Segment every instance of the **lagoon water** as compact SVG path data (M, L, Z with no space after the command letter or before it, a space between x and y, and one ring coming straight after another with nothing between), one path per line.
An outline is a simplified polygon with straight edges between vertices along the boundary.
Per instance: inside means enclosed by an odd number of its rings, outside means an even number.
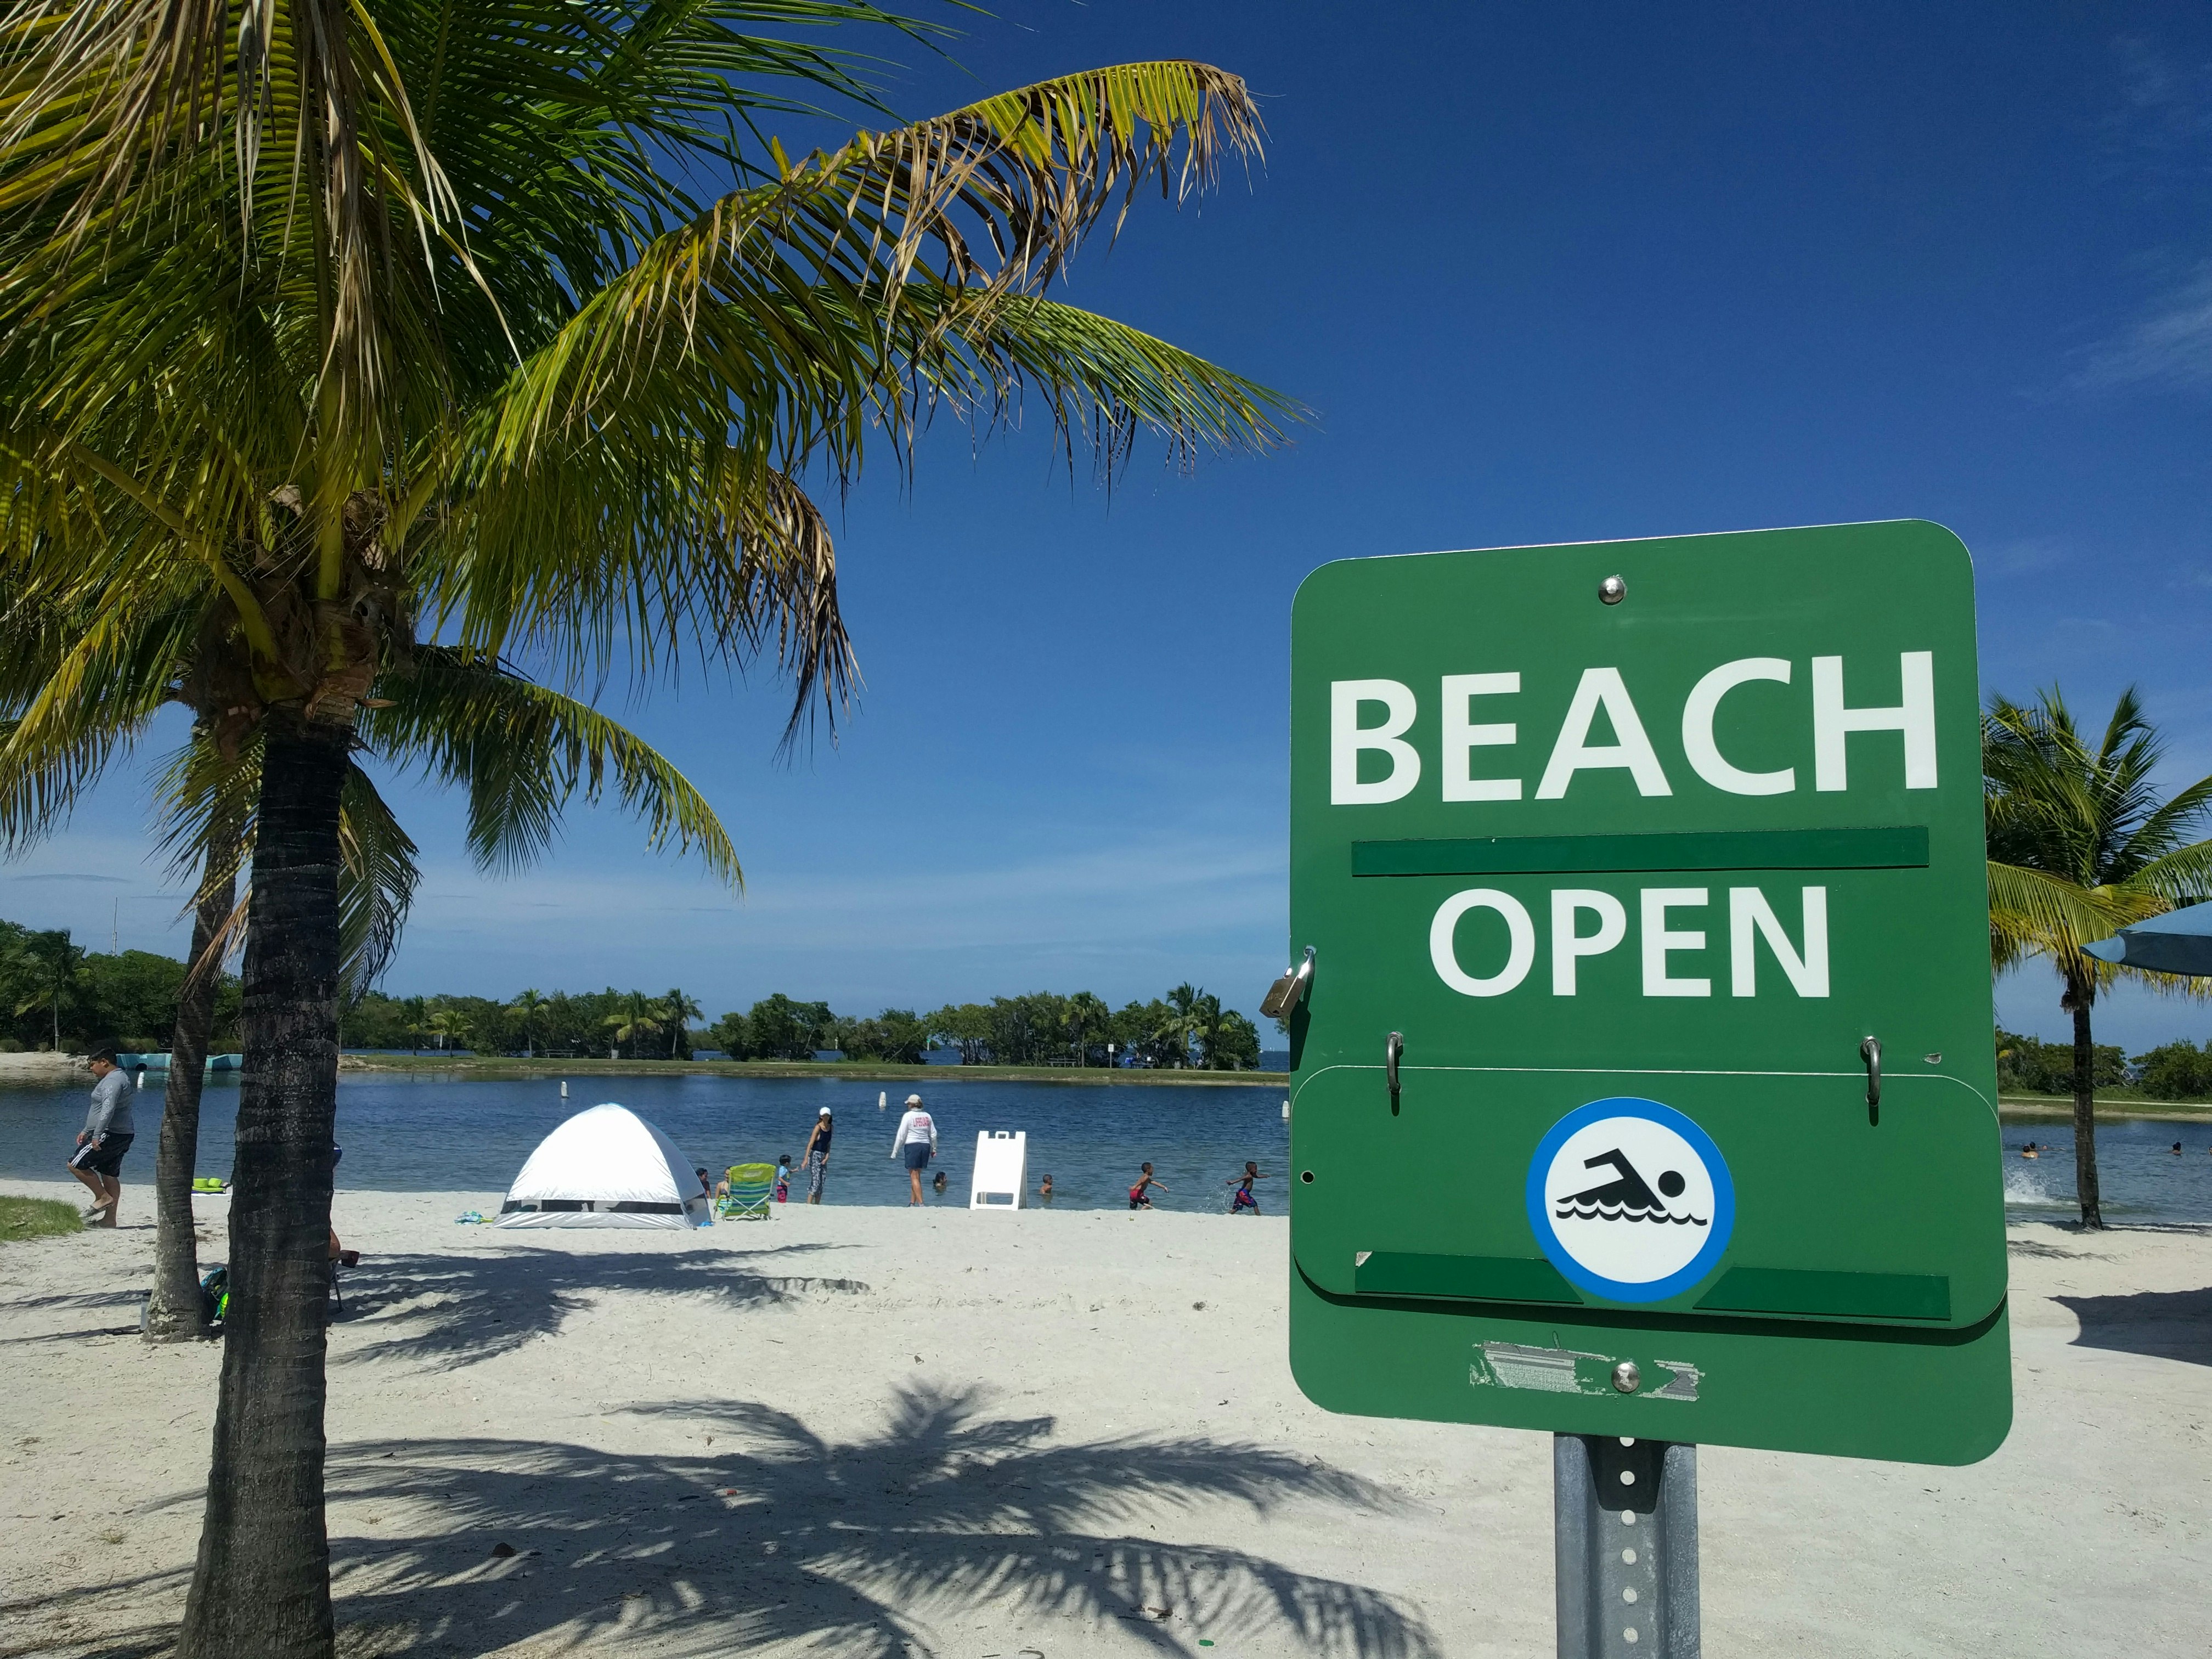
M2100 1121L2096 1137L2102 1216L2110 1226L2212 1223L2212 1122ZM2071 1121L2049 1121L2003 1126L2005 1196L2009 1219L2065 1222L2079 1219ZM2031 1141L2041 1155L2032 1161L2021 1155ZM2177 1141L2183 1149L2179 1156L2171 1151Z
M908 1182L889 1153L902 1099L918 1086L835 1078L762 1079L674 1074L575 1077L563 1101L558 1078L490 1081L416 1073L344 1073L340 1079L337 1121L341 1188L503 1192L539 1140L568 1115L604 1101L618 1101L658 1125L696 1162L718 1173L731 1163L799 1156L822 1105L833 1108L836 1138L824 1193L827 1203L905 1204ZM978 1131L1026 1131L1030 1194L1045 1172L1054 1176L1054 1208L1121 1208L1147 1159L1168 1189L1154 1197L1158 1209L1224 1210L1228 1180L1253 1158L1270 1177L1257 1188L1264 1213L1282 1208L1288 1140L1281 1087L963 1082L950 1076L925 1078L917 1088L938 1123L945 1202L966 1203ZM26 1180L58 1177L84 1116L86 1088L0 1090L0 1176ZM203 1175L229 1174L237 1083L210 1080L204 1095L198 1169ZM161 1115L158 1077L133 1097L137 1138L125 1168L125 1184L149 1181Z
M434 1075L346 1073L340 1084L341 1185L381 1190L482 1190L488 1199L502 1192L538 1140L567 1116L601 1100L618 1100L661 1126L693 1159L717 1171L736 1161L799 1154L820 1106L832 1106L837 1132L825 1194L829 1203L903 1204L904 1172L888 1155L901 1099L915 1085L872 1084L842 1078L756 1079L688 1075L576 1078L564 1102L558 1079L465 1080ZM1042 1173L1054 1176L1056 1209L1121 1208L1143 1160L1152 1160L1166 1190L1154 1199L1160 1209L1221 1211L1230 1180L1250 1158L1271 1177L1257 1188L1265 1212L1284 1207L1288 1138L1280 1086L1194 1086L964 1081L950 1067L920 1087L939 1125L947 1202L965 1203L978 1131L1026 1130L1031 1193ZM2098 1139L2106 1218L2115 1225L2212 1223L2212 1123L2117 1121L2101 1125ZM85 1109L85 1089L0 1089L0 1176L58 1179ZM2065 1221L2076 1215L2070 1125L2048 1121L2003 1126L2007 1213L2013 1219ZM237 1082L211 1081L205 1094L198 1170L204 1174L228 1174ZM161 1101L157 1083L135 1097L137 1138L125 1168L127 1183L149 1180ZM2037 1161L2019 1157L2029 1140L2050 1149ZM879 1113L876 1097L887 1089L891 1104Z

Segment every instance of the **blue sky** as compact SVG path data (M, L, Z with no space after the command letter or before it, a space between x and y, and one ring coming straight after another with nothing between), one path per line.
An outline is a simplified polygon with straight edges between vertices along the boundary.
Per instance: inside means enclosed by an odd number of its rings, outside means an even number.
M452 802L400 790L430 872L387 988L399 992L685 984L716 1014L779 988L854 1012L1048 987L1127 1000L1192 978L1250 1012L1283 957L1288 601L1306 571L1342 556L1912 516L1948 524L1978 555L1984 683L2019 696L2054 680L2090 715L2133 679L2172 738L2176 779L2212 772L2212 15L2200 7L1313 5L1012 0L937 62L910 48L889 95L915 115L1066 70L1139 58L1198 57L1243 73L1265 102L1267 166L1181 212L1142 199L1117 247L1089 249L1066 294L1301 398L1316 415L1288 451L1171 472L1146 447L1110 497L1060 466L1044 422L974 449L957 429L932 434L909 489L886 469L865 478L838 520L842 592L868 683L857 718L791 766L775 761L781 690L690 682L629 713L706 788L738 840L750 887L734 902L605 812L574 812L562 850L532 877L493 881L469 868ZM118 775L63 837L0 876L0 915L175 951L177 899L145 863L143 780ZM2100 1029L2129 1047L2212 1031L2212 1011L2124 994ZM2039 968L1999 988L2007 1024L2059 1036L2055 985Z

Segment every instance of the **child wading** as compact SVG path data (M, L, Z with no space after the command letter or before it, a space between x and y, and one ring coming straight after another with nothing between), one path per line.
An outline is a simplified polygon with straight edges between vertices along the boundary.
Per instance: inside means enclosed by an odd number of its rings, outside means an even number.
M1149 1161L1142 1164L1139 1181L1128 1190L1129 1207L1132 1211L1153 1208L1150 1189L1156 1186L1162 1191L1168 1190L1163 1182L1158 1182L1153 1174L1153 1166Z
M1261 1212L1252 1189L1255 1181L1264 1177L1257 1169L1255 1161L1248 1161L1242 1178L1233 1178L1226 1183L1234 1189L1231 1196L1230 1213L1258 1216Z

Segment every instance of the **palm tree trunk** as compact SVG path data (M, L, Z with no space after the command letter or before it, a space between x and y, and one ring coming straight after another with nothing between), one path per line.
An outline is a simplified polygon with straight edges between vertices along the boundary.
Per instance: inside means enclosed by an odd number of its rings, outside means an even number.
M218 962L204 963L234 902L235 878L225 878L217 887L204 888L195 911L189 960L193 970L182 992L173 1029L157 1152L155 1184L156 1212L155 1275L145 1328L146 1340L161 1343L192 1340L203 1334L191 1193L205 1064L220 975ZM225 854L218 848L210 854L210 866Z
M2074 1025L2073 1088L2077 1194L2083 1226L2094 1229L2102 1228L2100 1188L2096 1155L2094 1109L2094 1054L2092 1031L2090 988L2069 988Z
M277 715L268 722L252 876L254 894L243 969L245 1050L231 1221L230 1304L203 1533L185 1613L179 1659L328 1659L334 1648L324 1492L327 1257L337 1053L339 805L351 729Z

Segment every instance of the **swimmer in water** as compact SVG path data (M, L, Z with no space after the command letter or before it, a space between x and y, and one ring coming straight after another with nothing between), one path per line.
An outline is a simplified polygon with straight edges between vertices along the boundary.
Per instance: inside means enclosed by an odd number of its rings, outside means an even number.
M2025 1158L2038 1158L2040 1155L2036 1143L2030 1141L2022 1150L2021 1156Z
M1053 1177L1049 1173L1045 1173L1042 1177L1038 1196L1042 1200L1048 1203L1052 1200L1054 1188Z
M2172 1155L2179 1156L2183 1155L2183 1144L2178 1140L2172 1145L2171 1152Z
M936 1174L931 1184L935 1193L941 1195L945 1190L948 1183L946 1172L940 1169Z

